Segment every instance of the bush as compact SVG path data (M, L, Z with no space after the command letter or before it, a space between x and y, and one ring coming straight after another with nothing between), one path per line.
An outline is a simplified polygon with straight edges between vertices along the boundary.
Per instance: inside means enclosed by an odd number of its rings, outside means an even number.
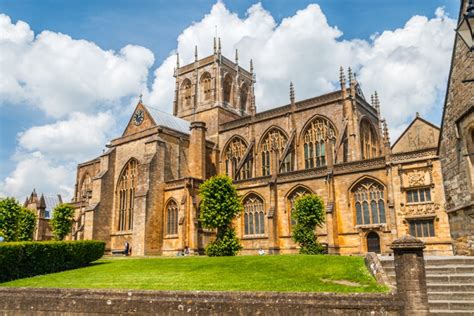
M26 208L22 208L20 213L19 220L19 224L18 231L19 229L18 237L18 241L29 241L33 240L33 235L35 231L37 218L35 213L31 210Z
M242 248L232 225L232 222L236 216L242 212L243 208L241 200L238 196L236 187L232 184L232 179L224 175L218 175L210 178L200 185L200 195L201 199L199 220L204 228L216 229L217 233L216 240L210 243L206 248L206 254L209 256L235 256Z
M99 241L49 241L45 242L14 242L0 243L0 282L3 282L15 279L56 272L85 266L103 256L105 248L105 242Z
M317 225L319 226L324 223L324 203L316 194L307 194L296 199L292 216L296 223L293 229L292 239L300 245L300 254L320 254L324 252L324 247L318 243L315 233L315 229Z
M0 201L0 236L2 236L6 242L14 241L18 241L19 229L19 215L22 209L21 205L20 205L14 198L10 197Z
M60 204L54 208L53 213L53 217L51 221L51 225L53 234L55 240L62 240L71 232L74 219L74 209L71 205L65 204Z
M214 241L213 241L206 247L205 251L206 255L213 257L214 256L235 256L242 248L234 230L235 229L229 228L222 233L223 236L219 237Z

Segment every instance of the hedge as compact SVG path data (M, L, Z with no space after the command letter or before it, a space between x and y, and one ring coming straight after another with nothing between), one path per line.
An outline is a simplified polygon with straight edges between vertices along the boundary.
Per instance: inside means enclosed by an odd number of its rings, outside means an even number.
M56 272L85 266L103 256L105 248L105 241L57 241L35 242L10 242L0 243L0 282L3 282L15 279Z

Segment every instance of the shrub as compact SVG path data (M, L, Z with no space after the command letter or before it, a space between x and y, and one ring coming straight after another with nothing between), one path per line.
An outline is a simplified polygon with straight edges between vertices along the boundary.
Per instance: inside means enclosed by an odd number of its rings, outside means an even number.
M318 254L323 253L324 249L318 242L315 233L316 226L324 223L324 205L322 200L315 194L307 194L296 199L294 209L292 216L296 223L293 229L293 240L300 245L300 254Z
M232 179L227 176L222 175L215 176L205 181L200 187L200 194L201 200L199 220L204 228L217 229L217 237L215 241L209 244L206 248L206 254L210 256L231 256L236 255L238 251L242 248L232 226L232 222L237 215L242 212L243 208L241 201L238 196L236 188L232 183Z
M54 208L53 213L53 217L51 221L51 225L53 234L55 240L62 240L71 232L72 226L74 219L74 208L67 204L60 204Z
M205 251L207 256L235 256L242 248L236 235L235 230L231 228L222 232L222 236L218 237L215 241L213 241L207 246Z
M17 241L19 233L19 226L20 214L22 207L14 198L10 197L0 201L0 234L6 242L13 241Z
M25 208L22 207L21 210L19 219L18 232L18 241L29 241L33 240L33 235L35 231L37 218L35 214L32 210Z
M105 248L105 242L99 241L49 241L45 242L14 242L0 243L0 283L14 279L50 273L82 267L87 265L103 256Z

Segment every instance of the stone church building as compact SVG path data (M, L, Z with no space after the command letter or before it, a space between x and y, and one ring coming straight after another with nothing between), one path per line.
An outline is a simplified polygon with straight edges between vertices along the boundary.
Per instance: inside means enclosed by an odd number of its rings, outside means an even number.
M221 55L220 42L211 55L184 66L177 65L175 72L176 84L172 116L139 102L121 136L111 141L106 152L99 157L78 166L75 194L73 204L76 208L76 219L72 239L105 239L109 250L122 249L125 241L130 243L133 255L175 255L186 246L193 252L201 252L215 233L202 228L198 222L199 206L199 185L206 179L217 174L226 174L233 178L243 202L244 210L234 223L245 253L256 253L261 247L269 253L297 253L297 245L291 240L292 228L291 212L295 198L311 192L320 196L325 202L326 222L317 229L318 239L327 246L329 253L346 254L362 254L370 251L390 253L389 245L395 239L408 233L425 241L428 254L452 254L448 218L444 209L445 202L440 163L437 153L439 128L417 116L396 142L391 146L386 122L380 117L380 106L377 94L367 101L350 68L347 76L340 70L340 90L296 102L293 86L290 86L290 103L267 111L257 112L254 91L255 77L252 65L246 70L238 64L238 57L233 61Z

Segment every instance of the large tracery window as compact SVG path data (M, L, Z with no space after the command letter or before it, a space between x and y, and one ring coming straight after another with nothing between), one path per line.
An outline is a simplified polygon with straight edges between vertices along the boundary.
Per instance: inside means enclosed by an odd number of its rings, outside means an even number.
M358 225L377 224L386 223L384 188L380 183L370 179L364 179L357 184L352 190L354 201L354 205L356 212L356 224Z
M243 200L244 212L244 236L260 236L264 235L265 231L265 219L264 204L262 199L255 194L251 194Z
M249 158L242 166L238 173L237 171L237 167L241 160L245 158L244 156L246 152L248 147L246 143L241 137L235 137L227 146L225 150L225 164L226 174L231 177L237 180L250 178L252 175L252 164L251 155L249 155Z
M308 194L312 193L307 189L303 187L297 187L289 194L287 200L288 210L287 210L289 217L289 222L291 225L291 227L295 225L296 223L292 216L294 210L296 199L307 194Z
M233 82L232 77L229 75L227 75L224 80L223 90L224 94L224 102L230 103L231 99L232 88Z
M183 108L187 108L191 107L192 97L192 85L190 80L189 79L185 79L182 84L181 87L181 91Z
M376 133L372 125L369 121L365 119L361 123L360 131L362 159L367 159L374 158L378 156L378 143Z
M167 204L166 210L167 218L166 235L170 236L174 236L178 234L178 218L179 210L176 201L172 200Z
M120 231L131 230L133 227L133 219L134 201L135 193L137 185L138 167L138 161L134 160L130 160L124 168L120 177L117 187L118 209L118 230Z
M211 99L212 90L211 87L211 75L207 72L202 75L201 80L202 94L205 102Z
M272 168L273 164L279 164L281 161L273 161L272 155L275 155L279 159L283 153L287 144L288 139L286 135L280 130L276 128L272 128L266 135L260 146L261 161L262 173L263 176L270 175ZM282 166L279 172L285 172L293 170L294 150L290 150L287 155L283 160Z
M326 156L326 152L328 147L329 141L335 139L335 131L331 123L327 120L323 118L318 117L311 122L307 128L304 135L304 146L305 168L308 169L312 168L325 166L327 162Z

